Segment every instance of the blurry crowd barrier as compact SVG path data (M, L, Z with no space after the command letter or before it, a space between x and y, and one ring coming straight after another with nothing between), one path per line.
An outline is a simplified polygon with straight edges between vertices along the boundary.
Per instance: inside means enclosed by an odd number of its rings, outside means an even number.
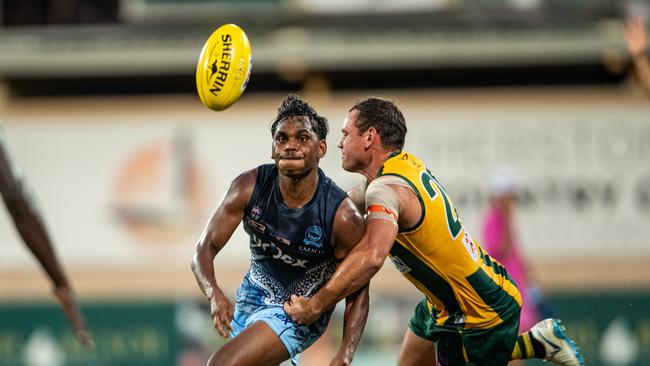
M95 338L96 347L91 353L80 348L57 307L50 304L8 303L0 305L0 364L10 366L197 366L203 366L208 356L224 342L212 328L208 308L203 302L194 300L158 301L87 302L84 309ZM579 343L590 366L650 365L650 294L646 292L618 294L610 292L590 293L557 293L550 299L568 329L569 335ZM355 365L395 365L397 358L401 337L418 298L375 293L372 298L372 308L363 338L355 357ZM327 365L336 352L342 329L342 309L341 305L323 338L304 354L300 365L310 366ZM530 361L529 365L544 365L541 361Z

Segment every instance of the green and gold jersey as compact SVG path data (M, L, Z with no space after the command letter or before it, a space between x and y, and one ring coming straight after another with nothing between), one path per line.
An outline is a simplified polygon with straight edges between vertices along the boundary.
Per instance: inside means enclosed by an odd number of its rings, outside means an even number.
M420 159L406 152L399 152L388 158L378 176L398 176L405 180L417 194L421 204L422 212L420 219L414 227L400 229L395 242L390 252L390 257L397 269L425 295L433 308L437 326L456 329L460 326L465 328L484 329L493 327L518 314L521 303L521 296L514 282L503 266L490 257L470 236L462 225L452 202L443 188Z

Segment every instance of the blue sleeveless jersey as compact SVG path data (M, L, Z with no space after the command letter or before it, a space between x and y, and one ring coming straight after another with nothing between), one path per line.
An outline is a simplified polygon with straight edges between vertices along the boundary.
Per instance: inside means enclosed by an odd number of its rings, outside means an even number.
M259 166L254 190L245 211L243 222L244 229L250 237L251 265L237 293L237 307L254 307L262 305L281 305L293 294L304 296L310 296L322 286L334 273L336 265L331 235L336 212L342 201L347 197L346 193L318 168L318 187L312 199L302 208L290 208L285 205L279 188L278 170L273 163Z

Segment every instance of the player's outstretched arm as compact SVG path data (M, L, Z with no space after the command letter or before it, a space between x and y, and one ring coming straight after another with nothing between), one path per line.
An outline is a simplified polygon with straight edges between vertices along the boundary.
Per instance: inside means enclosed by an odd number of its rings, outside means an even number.
M381 267L394 242L398 229L394 223L386 220L368 220L365 235L361 241L347 256L327 283L310 299L292 297L292 304L285 304L285 308L295 322L306 324L313 323L319 314L334 306L337 302L365 286Z
M330 366L345 366L350 365L361 338L367 319L369 307L369 297L368 284L357 291L346 297L346 306L344 314L344 326L341 344L337 353L331 362ZM337 211L335 220L333 233L335 244L335 254L337 258L342 260L360 241L365 233L365 222L362 216L351 200L349 198L344 200Z
M245 208L252 194L258 170L254 169L243 173L233 181L213 214L209 220L198 241L191 266L199 287L210 303L212 316L215 328L223 337L227 337L231 329L230 325L234 310L232 303L225 295L218 285L216 280L213 261L217 254L225 245L243 218Z
M21 174L12 162L7 149L3 131L0 129L0 192L18 231L26 245L39 262L52 281L54 288L53 292L63 309L77 338L82 345L87 348L92 345L92 340L85 324L85 320L78 307L68 280L62 267L58 261L49 235L38 207L30 195L30 191Z
M641 17L635 17L626 22L624 35L625 34L628 50L633 60L640 83L646 92L650 93L650 60L647 54L647 50L649 42L645 19Z

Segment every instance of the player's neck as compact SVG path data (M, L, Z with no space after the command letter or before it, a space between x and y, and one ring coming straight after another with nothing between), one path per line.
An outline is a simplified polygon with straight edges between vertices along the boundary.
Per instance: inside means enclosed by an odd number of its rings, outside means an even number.
M368 165L365 166L359 173L363 175L367 179L368 183L376 179L379 173L385 162L391 155L395 153L395 150L374 149L371 154L371 158Z
M288 208L300 208L310 202L316 192L318 184L318 169L314 169L305 176L297 178L280 174L278 177L279 181L279 186L283 201Z

